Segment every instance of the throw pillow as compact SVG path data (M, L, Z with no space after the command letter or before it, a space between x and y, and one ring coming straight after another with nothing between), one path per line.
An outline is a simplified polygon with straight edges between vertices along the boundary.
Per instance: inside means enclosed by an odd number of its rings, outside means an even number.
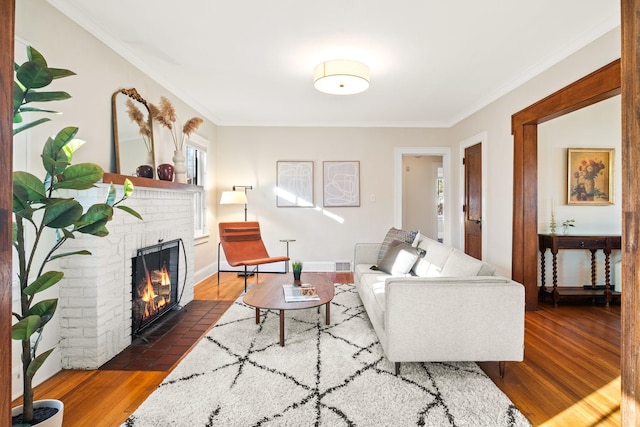
M455 277L476 276L482 267L482 261L472 257L457 249L454 249L443 267L441 275L444 277Z
M399 229L392 227L387 233L383 241L380 249L378 254L377 263L379 264L382 259L387 251L391 243L396 240L410 244L414 241L418 233L417 231L407 231Z
M453 248L452 248L429 238L423 238L417 247L426 250L426 255L423 259L419 259L414 266L413 271L417 276L424 277L438 277L442 276L442 269L453 251Z
M422 236L419 230L415 232L417 233L416 234L412 243L410 244L414 247L418 247L419 244L422 239Z
M389 248L377 267L378 270L385 272L394 276L400 276L407 275L411 270L413 266L422 253L423 256L425 252L418 249L405 242L393 241Z
M485 262L483 262L481 267L478 273L478 276L494 276L496 271L495 267Z

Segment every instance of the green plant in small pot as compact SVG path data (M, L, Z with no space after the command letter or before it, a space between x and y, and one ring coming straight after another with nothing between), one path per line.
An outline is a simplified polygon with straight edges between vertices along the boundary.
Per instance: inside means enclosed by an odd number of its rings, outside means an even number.
M300 261L295 261L293 262L292 263L292 268L294 280L299 282L300 280L302 268L302 262Z
M73 198L60 197L57 190L88 190L103 179L103 170L99 165L91 163L71 164L73 154L84 142L74 138L79 128L66 127L45 142L41 155L43 171L42 179L29 172L13 171L13 213L14 217L12 239L18 262L18 276L20 287L20 313L12 312L17 321L12 326L12 338L22 342L21 359L23 367L23 404L20 416L13 419L20 425L32 425L44 421L35 417L33 394L33 377L55 348L38 353L45 326L54 316L58 302L57 298L37 300L38 294L50 288L63 278L63 272L45 270L46 264L57 259L74 255L91 255L85 250L63 253L57 252L68 239L74 239L78 233L104 237L109 233L105 225L113 218L114 206L140 219L140 215L132 209L119 204L132 194L133 186L129 180L125 180L123 196L117 201L115 187L110 185L106 202L94 204L85 210L81 204ZM40 90L50 84L53 80L74 75L72 71L48 67L44 57L32 47L27 47L27 53L29 60L21 65L15 64L14 95L14 135L20 132L46 122L50 118L41 118L24 124L22 114L26 112L56 113L28 105L32 102L58 101L71 98L66 92ZM53 233L55 239L46 239L45 233ZM51 247L41 247L53 240Z

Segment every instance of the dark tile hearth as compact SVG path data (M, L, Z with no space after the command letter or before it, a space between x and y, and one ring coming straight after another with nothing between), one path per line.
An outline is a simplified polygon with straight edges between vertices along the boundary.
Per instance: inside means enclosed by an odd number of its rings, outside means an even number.
M99 370L150 371L168 371L174 366L222 315L234 301L193 300L182 308L173 310L165 315L141 334L144 339L136 337L130 346L100 367Z

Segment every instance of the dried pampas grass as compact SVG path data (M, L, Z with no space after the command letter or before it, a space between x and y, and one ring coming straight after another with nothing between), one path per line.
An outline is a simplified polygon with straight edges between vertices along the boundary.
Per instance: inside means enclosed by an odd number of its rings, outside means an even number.
M175 123L177 120L177 116L174 108L170 101L164 96L160 98L160 103L159 108L152 104L149 104L149 108L152 116L159 124L169 129L171 135L174 143L175 149L181 151L183 147L185 139L189 136L203 123L203 119L199 117L194 117L188 120L184 125L182 129L182 134L180 138L178 136L178 132Z
M137 106L133 102L130 98L126 100L127 112L129 117L132 122L136 123L139 128L139 132L146 146L147 152L151 153L151 128L148 120L145 120L145 116Z

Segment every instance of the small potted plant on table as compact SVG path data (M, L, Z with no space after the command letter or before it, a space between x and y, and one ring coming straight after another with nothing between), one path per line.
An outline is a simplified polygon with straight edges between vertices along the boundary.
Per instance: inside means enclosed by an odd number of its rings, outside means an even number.
M300 284L300 280L302 268L302 263L303 262L295 260L297 261L292 262L292 268L294 280L294 284Z

